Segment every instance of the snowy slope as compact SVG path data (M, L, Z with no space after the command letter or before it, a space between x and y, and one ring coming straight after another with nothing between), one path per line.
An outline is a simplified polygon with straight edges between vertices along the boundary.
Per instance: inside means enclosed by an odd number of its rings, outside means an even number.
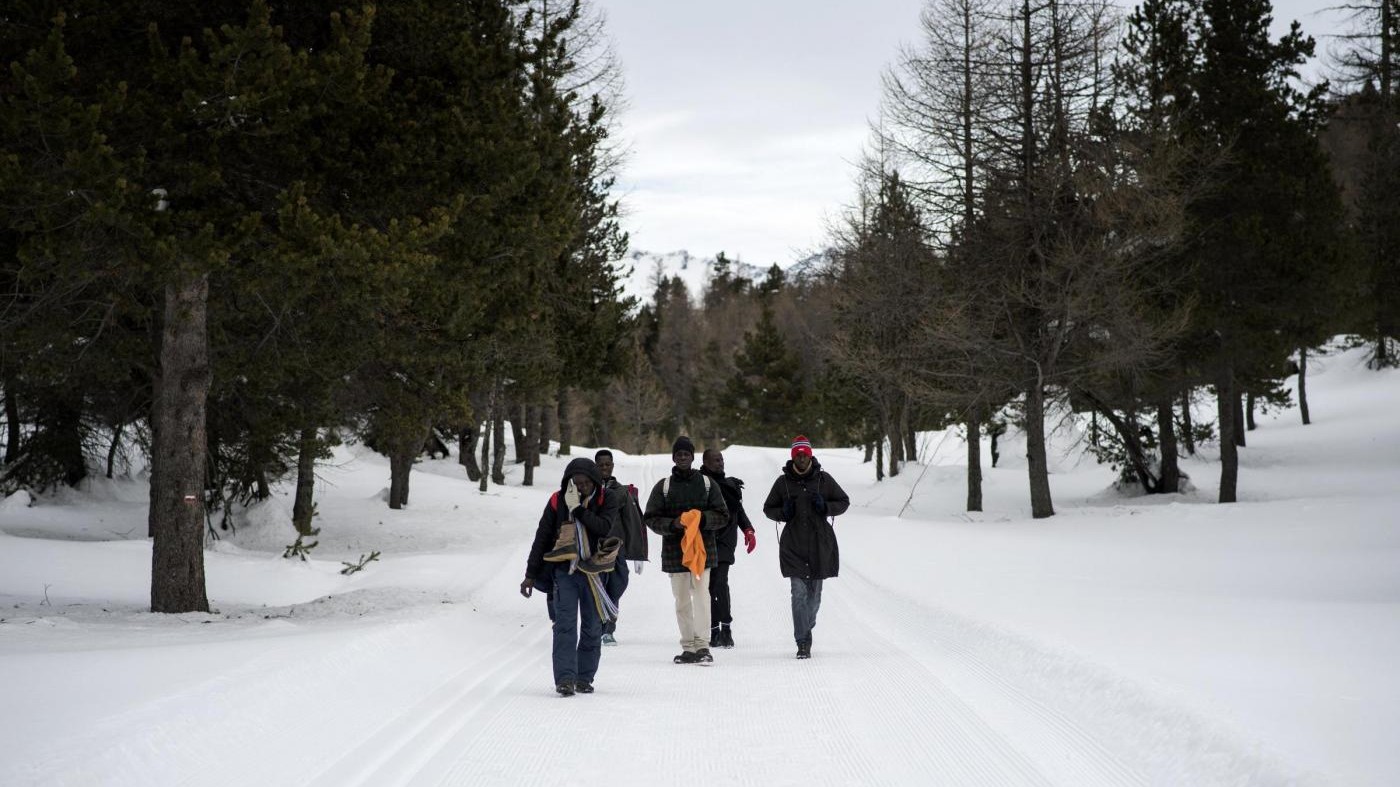
M1355 350L1322 359L1310 386L1315 425L1299 426L1296 410L1265 417L1242 453L1241 504L1214 505L1217 468L1206 453L1186 465L1198 491L1168 498L1128 498L1111 491L1111 473L1080 457L1072 434L1061 433L1054 477L1057 517L1031 521L1014 439L1002 447L1008 466L987 470L986 513L966 515L958 435L924 434L924 464L879 485L854 450L820 450L818 455L855 501L839 522L843 576L828 583L810 662L793 661L786 586L776 569L775 528L757 508L786 451L735 447L725 453L730 472L749 481L748 508L759 527L759 547L733 569L736 649L718 652L713 669L672 665L677 639L666 577L653 566L634 578L623 603L618 647L605 650L595 695L561 699L552 693L544 603L516 593L535 520L566 459L546 458L540 487L523 489L513 466L507 484L480 495L449 459L416 467L409 510L392 512L382 503L388 466L375 455L346 449L319 476L321 543L308 563L284 560L291 500L284 495L259 509L206 555L213 615L145 614L150 551L143 538L145 486L130 480L34 503L18 494L0 506L0 785L600 784L1220 785L1399 784L1400 655L1400 374L1365 371ZM667 457L618 455L618 476L643 486L663 477ZM374 549L384 556L358 575L341 576L340 565Z
M679 277L686 285L688 292L693 299L698 299L708 287L713 273L714 256L700 257L683 250L666 253L631 251L617 266L622 276L623 295L636 298L640 304L652 303L659 277L675 278ZM766 269L745 263L741 260L732 260L731 271L734 276L760 282L766 275Z

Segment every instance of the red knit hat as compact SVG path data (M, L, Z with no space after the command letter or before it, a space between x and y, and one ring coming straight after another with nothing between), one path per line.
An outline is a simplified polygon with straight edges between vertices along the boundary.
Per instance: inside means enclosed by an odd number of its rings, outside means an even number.
M804 436L798 435L794 440L791 446L791 457L795 458L800 454L804 454L810 457L813 453L810 441Z

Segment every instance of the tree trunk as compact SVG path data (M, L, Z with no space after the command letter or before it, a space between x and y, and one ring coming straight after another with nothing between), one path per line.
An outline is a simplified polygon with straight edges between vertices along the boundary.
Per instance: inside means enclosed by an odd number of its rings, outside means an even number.
M885 478L884 467L884 441L883 437L875 442L875 455L877 482L881 481Z
M1375 369L1385 369L1391 367L1391 361L1388 350L1388 337L1383 334L1377 339L1373 363Z
M519 404L509 408L511 419L511 428L515 446L515 464L528 463L527 436L527 424L528 420L525 414L528 410L527 405Z
M505 449L504 442L505 432L504 413L497 409L492 426L494 447L491 470L492 482L498 485L505 485L504 467L505 459Z
M302 536L312 536L312 523L315 511L314 501L315 459L318 448L318 430L314 427L306 427L301 430L298 447L297 477L293 511L293 524L297 533ZM391 499L392 495L392 479L391 481Z
M113 436L107 453L106 470L106 478L111 479L114 477L114 469L115 459L120 448L122 435L125 425L124 423L118 423L113 428Z
M542 406L540 437L542 454L549 455L550 441L557 433L557 411L555 407ZM638 428L639 439L643 438L639 421Z
M1306 385L1307 363L1307 347L1300 347L1299 351L1298 376L1298 381L1297 385L1302 422L1305 426L1311 424Z
M570 412L570 392L568 388L561 388L558 395L558 422L559 456L571 456L572 426Z
M1158 402L1157 411L1160 456L1159 489L1160 493L1173 494L1180 492L1180 475L1178 449L1175 432L1174 413L1171 395L1166 395Z
M1234 389L1233 369L1228 363L1221 366L1216 383L1219 433L1219 442L1221 450L1221 476L1219 498L1219 503L1234 503L1237 499L1238 455L1235 432L1239 431L1236 420L1236 410L1239 404L1239 398Z
M1244 428L1245 416L1244 397L1243 393L1237 391L1232 400L1232 412L1234 428L1234 441L1236 446L1241 447L1246 447L1246 431Z
M390 454L391 481L389 507L394 510L400 510L408 503L409 482L413 461L416 455L400 447L396 447Z
M874 441L866 441L864 448L864 456L863 463L869 463L873 460L875 445Z
M164 290L164 317L153 411L152 473L148 522L153 539L152 554L151 610L155 613L208 612L203 553L205 522L203 492L207 474L206 411L211 374L208 356L207 310L208 275L183 274Z
M1098 421L1098 414L1097 410L1091 410L1090 439L1091 445L1096 449L1100 447L1100 437Z
M4 386L5 393L4 408L7 436L3 464L9 464L19 459L19 454L21 435L21 426L19 418L19 412L18 395L15 390L15 385L12 377L5 379Z
M479 492L487 491L489 478L486 470L490 465L490 451L493 434L491 426L493 418L492 408L488 406L486 420L483 425L480 449L480 467Z
M470 425L462 427L459 432L459 462L466 470L469 480L475 482L481 479L481 471L475 455L475 450L479 434L477 425L474 423Z
M1037 519L1053 516L1054 512L1048 476L1048 464L1045 440L1044 417L1044 390L1038 382L1031 386L1026 395L1026 425L1028 470L1031 500L1032 516Z
M531 458L532 466L539 467L541 463L541 457L548 452L548 431L550 420L549 412L553 409L543 404L537 404L534 409L534 415L530 423L530 427L535 430L534 452Z
M1257 425L1255 420L1256 400L1256 395L1252 392L1246 393L1246 402L1245 415L1248 432L1256 429Z
M995 422L989 425L990 448L991 467L996 469L999 459L999 438L1005 431L1005 425Z
M974 406L966 420L967 443L967 511L983 511L982 490L982 471L980 459L981 421L981 406Z
M1192 411L1192 390L1189 386L1183 393L1182 412L1183 437L1184 437L1188 454L1195 456L1196 449Z
M532 405L524 408L524 414L525 422L530 425L525 434L524 454L523 458L524 470L522 485L528 487L533 485L534 468L538 465L538 448L539 442L538 429L534 425L538 423L538 408Z

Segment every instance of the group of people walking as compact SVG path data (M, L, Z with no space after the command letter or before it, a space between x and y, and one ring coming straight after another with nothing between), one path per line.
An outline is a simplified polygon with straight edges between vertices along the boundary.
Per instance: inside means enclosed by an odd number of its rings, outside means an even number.
M742 505L743 480L726 475L722 451L706 448L696 470L694 442L682 435L672 444L672 471L652 487L643 509L636 489L613 478L613 455L604 448L592 459L572 459L539 521L519 592L528 599L536 589L547 594L553 629L553 677L558 694L592 693L603 644L614 644L620 600L629 582L628 559L639 569L648 556L646 529L661 535L661 568L670 578L682 651L673 658L675 664L711 664L714 659L711 648L734 648L729 577L741 535L747 553L755 550L758 536ZM764 516L784 525L779 541L779 567L790 582L796 658L809 659L823 580L837 576L840 559L832 520L849 508L848 496L815 459L809 440L799 435L791 445L791 456L763 503Z

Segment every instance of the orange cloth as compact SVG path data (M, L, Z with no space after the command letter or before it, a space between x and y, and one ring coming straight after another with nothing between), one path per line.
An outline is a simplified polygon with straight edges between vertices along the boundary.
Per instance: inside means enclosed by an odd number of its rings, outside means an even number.
M685 529L681 542L682 550L682 564L687 567L697 579L703 574L706 564L707 554L701 531L702 513L696 509L689 509L678 518Z

